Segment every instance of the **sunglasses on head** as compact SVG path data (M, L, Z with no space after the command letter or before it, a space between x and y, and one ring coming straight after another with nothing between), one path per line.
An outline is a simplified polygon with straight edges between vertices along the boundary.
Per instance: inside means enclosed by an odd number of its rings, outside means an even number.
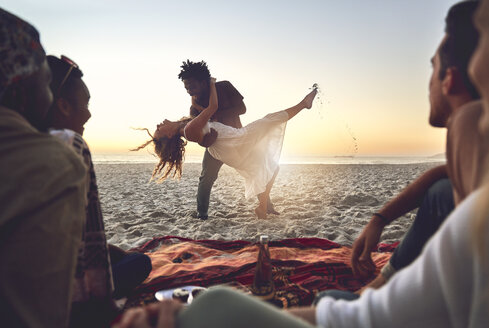
M77 64L74 61L67 57L63 55L62 54L60 60L69 65L69 67L57 90L56 93L58 96L63 86L66 82L67 80L74 68L78 69L79 68Z

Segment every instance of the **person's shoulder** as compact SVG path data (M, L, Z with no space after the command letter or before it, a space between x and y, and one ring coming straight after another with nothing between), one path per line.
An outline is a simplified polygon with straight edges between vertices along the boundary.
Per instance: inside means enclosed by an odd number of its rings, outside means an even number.
M84 165L77 154L71 148L67 146L65 142L47 133L31 130L17 135L17 138L12 143L15 147L10 157L10 163L14 169L13 171L33 170L36 174L41 171L48 175L57 176L75 174L73 175L84 174L85 170Z
M228 91L230 90L234 90L235 88L232 84L232 83L226 80L224 80L216 82L216 90L224 90Z
M13 152L11 157L9 156L10 159L36 157L36 162L45 161L55 162L47 155L51 155L59 157L65 157L69 158L74 155L70 148L66 146L66 139L73 139L75 133L69 130L60 130L55 133L57 137L49 133L41 132L27 124L20 125L10 127L12 128L4 134L0 134L0 143L2 147L0 147L0 153L8 149ZM44 156L37 156L42 154L47 154Z
M218 94L218 96L224 94L226 94L228 97L233 98L243 99L243 97L230 81L224 80L222 81L216 82L216 90Z
M479 117L481 114L483 110L483 105L481 100L475 100L463 105L460 109L456 114L455 117L459 116L464 117Z
M78 155L73 150L73 148L68 146L65 141L50 135L46 134L38 137L34 152L40 155L45 153L45 156L40 156L36 159L39 165L43 165L46 169L50 168L51 171L58 172L64 172L66 173L70 171L76 172L79 168L85 171L84 165L82 164ZM73 140L77 139L75 135L73 135Z
M28 196L40 198L34 201L39 202L68 188L81 188L84 184L84 179L86 175L86 168L79 155L54 136L33 130L23 130L16 134L14 139L10 141L0 139L0 178L5 188L0 188L0 194L7 192L12 192L12 186L16 185L15 194L23 194L26 199L32 199Z
M477 131L478 122L483 111L482 107L482 103L479 99L478 101L473 101L466 104L459 108L453 115L448 126L452 133L458 131L465 132L469 132L465 129L473 129L473 131Z
M26 204L31 201L35 203L46 201L52 195L57 195L67 188L83 188L86 174L86 167L78 155L61 141L48 133L40 132L25 121L19 120L4 124L5 129L0 129L0 180L3 184L0 188L0 199L18 199L22 198Z
M220 80L222 81L217 81L216 83L216 87L219 86L232 86L231 82L230 82L226 80Z

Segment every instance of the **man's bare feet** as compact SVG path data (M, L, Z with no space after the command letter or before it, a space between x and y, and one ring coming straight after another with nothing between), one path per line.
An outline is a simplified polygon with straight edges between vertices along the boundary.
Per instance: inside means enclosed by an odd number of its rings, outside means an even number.
M276 211L272 206L272 208L268 208L267 210L267 214L280 215L280 212Z
M312 106L313 101L317 93L318 92L316 88L315 88L302 100L302 104L303 104L305 108L310 109Z
M267 218L267 214L266 211L263 210L259 207L261 206L259 206L255 208L255 213L259 219L265 219Z
M268 196L267 207L267 214L280 215L280 213L279 212L275 210L274 206L269 197Z
M355 290L355 294L361 295L367 288L370 288L377 289L381 287L387 282L385 278L384 278L382 274L379 274L378 276L373 279L370 283L360 289L356 291Z

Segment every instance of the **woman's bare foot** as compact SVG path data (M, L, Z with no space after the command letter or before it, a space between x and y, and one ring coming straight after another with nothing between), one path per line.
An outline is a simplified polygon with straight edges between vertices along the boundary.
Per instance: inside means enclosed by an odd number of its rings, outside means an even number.
M310 109L312 106L313 101L318 91L315 87L302 101L301 103L303 104L305 108Z
M267 218L267 214L266 211L265 211L258 206L258 207L255 208L255 213L259 219L265 219Z

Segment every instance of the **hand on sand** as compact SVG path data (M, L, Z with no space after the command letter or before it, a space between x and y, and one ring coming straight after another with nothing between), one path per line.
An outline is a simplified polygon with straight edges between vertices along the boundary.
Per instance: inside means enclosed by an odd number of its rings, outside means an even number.
M313 101L318 91L315 87L302 101L303 104L305 108L310 109L312 106Z

